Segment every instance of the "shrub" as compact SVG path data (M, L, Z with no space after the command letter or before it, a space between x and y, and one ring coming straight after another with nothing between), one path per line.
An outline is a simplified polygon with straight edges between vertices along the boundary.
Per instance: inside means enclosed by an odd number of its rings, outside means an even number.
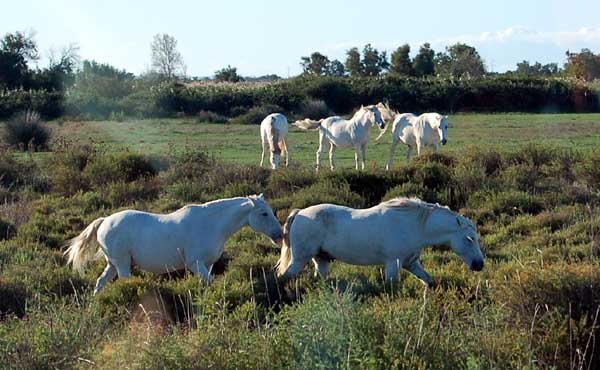
M107 183L116 182L130 182L138 179L156 175L157 171L151 162L149 158L139 154L125 152L123 153L111 154L104 156L99 156L93 161L86 166L84 173L89 177L91 184L101 190Z
M0 219L0 241L12 238L15 234L16 230L15 226L11 223L2 219Z
M228 121L227 117L211 111L201 110L196 115L196 117L199 122L216 123L225 123Z
M494 192L481 191L476 193L475 193L469 198L468 203L469 207L474 208L488 208L496 215L504 214L513 215L524 213L537 214L543 210L543 200L538 196L534 196L524 192L518 191L507 191L494 193Z
M328 117L332 115L332 112L327 105L324 100L319 100L309 99L304 101L298 114L303 118L308 118L316 120Z
M4 140L9 144L18 147L22 150L31 150L36 151L46 149L50 136L50 131L46 124L41 118L40 114L34 111L25 111L15 115L6 122L6 128L4 136Z
M253 124L257 125L261 123L264 118L268 115L274 113L283 113L283 108L273 105L265 105L261 106L252 108L246 113L230 120L230 123L235 124Z

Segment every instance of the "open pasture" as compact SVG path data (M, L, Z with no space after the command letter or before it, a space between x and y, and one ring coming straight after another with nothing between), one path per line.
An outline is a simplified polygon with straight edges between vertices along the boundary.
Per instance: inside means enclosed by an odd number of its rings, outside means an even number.
M209 369L312 369L316 368L413 369L594 368L600 358L600 237L600 114L524 115L520 114L450 115L449 143L436 155L428 155L405 163L406 148L398 148L393 171L383 171L389 148L389 136L378 145L372 143L377 131L373 129L366 172L353 171L353 150L338 150L338 172L314 173L317 132L289 131L293 168L274 171L259 168L260 142L257 126L205 124L192 119L68 122L52 122L56 151L31 155L6 151L0 154L0 368L27 369ZM131 278L113 282L93 297L94 284L106 264L97 260L81 275L67 267L62 248L64 241L79 234L92 220L129 208L165 214L187 204L262 192L282 223L291 209L332 202L360 209L399 196L414 196L448 205L476 223L486 264L481 272L471 272L449 248L434 245L422 254L422 264L434 281L428 290L417 278L402 270L397 283L385 284L381 266L359 267L333 261L327 281L315 280L310 263L296 280L284 285L276 280L273 269L281 251L265 237L245 227L226 242L224 257L213 268L215 279L209 286L187 272L157 277L134 268Z
M246 164L258 164L260 160L260 148L259 127L254 125L203 124L192 118L175 119L127 120L122 122L106 121L66 122L55 128L56 134L71 138L76 137L86 142L97 142L105 144L112 150L128 149L136 152L161 155L167 153L170 148L194 147L203 149L222 160ZM449 143L441 148L442 152L458 154L468 146L489 146L511 151L523 145L531 143L573 148L580 150L590 150L600 143L600 114L458 114L449 116ZM290 126L291 155L295 164L314 166L316 152L318 145L318 131L302 131ZM389 130L378 145L372 141L380 132L373 126L367 153L369 167L385 167L391 136ZM337 152L339 168L353 168L354 150L341 148ZM395 164L405 163L406 146L399 145L396 151Z

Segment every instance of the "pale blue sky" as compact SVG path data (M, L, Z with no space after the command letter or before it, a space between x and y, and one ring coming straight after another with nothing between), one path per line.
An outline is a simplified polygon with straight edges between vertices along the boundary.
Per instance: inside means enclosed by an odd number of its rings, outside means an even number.
M3 0L0 9L0 34L27 29L34 29L42 55L47 56L49 49L75 42L80 45L82 58L108 63L135 73L143 72L149 65L149 45L155 33L168 33L176 37L187 67L188 76L208 76L225 65L237 66L242 75L259 75L273 73L283 76L300 73L299 58L316 50L343 61L347 49L369 43L380 49L391 51L405 42L411 44L414 53L423 42L430 42L436 51L442 51L445 46L460 41L477 46L489 69L497 71L512 69L520 60L563 63L565 49L577 50L586 47L600 53L600 0L568 0L442 1L340 1L311 0L297 1L270 0L252 1L189 1L125 0L83 1L65 0L15 1Z

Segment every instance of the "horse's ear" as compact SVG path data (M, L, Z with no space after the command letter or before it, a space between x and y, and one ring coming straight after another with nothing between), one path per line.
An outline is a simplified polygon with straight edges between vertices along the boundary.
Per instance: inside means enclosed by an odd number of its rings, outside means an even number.
M247 199L251 202L253 206L256 206L257 205L256 200L256 195L249 195L251 196L247 196L246 199Z
M262 193L261 192L258 196L258 198L264 200L264 194Z

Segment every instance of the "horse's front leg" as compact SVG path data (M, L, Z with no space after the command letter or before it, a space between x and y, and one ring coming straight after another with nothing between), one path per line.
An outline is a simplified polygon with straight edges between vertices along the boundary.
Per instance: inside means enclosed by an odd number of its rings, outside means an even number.
M391 170L392 166L395 149L399 141L394 138L391 144L388 159L386 166L386 171L387 171Z
M316 153L316 171L318 172L320 169L321 160L321 156L324 151L325 147L325 136L321 130L319 130L319 146Z
M359 168L360 170L359 163L361 160L361 147L359 146L355 146L355 168L358 172Z
M289 145L288 147L287 137L283 139L283 146L285 149L285 153L286 159L285 163L286 167L288 167L290 162Z
M201 261L197 260L187 264L187 268L196 276L199 276L203 278L207 283L211 283L213 280L213 278L209 270Z
M420 156L424 148L421 142L417 142L416 147L417 145L417 156Z
M409 145L408 147L407 156L407 162L410 162L411 154L412 156L413 147Z
M364 172L365 168L365 163L367 159L366 154L366 143L365 143L361 145L361 157L362 155L361 162L361 168Z
M268 150L268 144L264 141L262 141L262 152L261 156L260 167L263 167L265 155L267 150Z
M431 287L433 286L433 280L429 274L425 271L421 263L418 259L417 259L407 266L403 266L403 267L417 277L424 283L428 286Z

